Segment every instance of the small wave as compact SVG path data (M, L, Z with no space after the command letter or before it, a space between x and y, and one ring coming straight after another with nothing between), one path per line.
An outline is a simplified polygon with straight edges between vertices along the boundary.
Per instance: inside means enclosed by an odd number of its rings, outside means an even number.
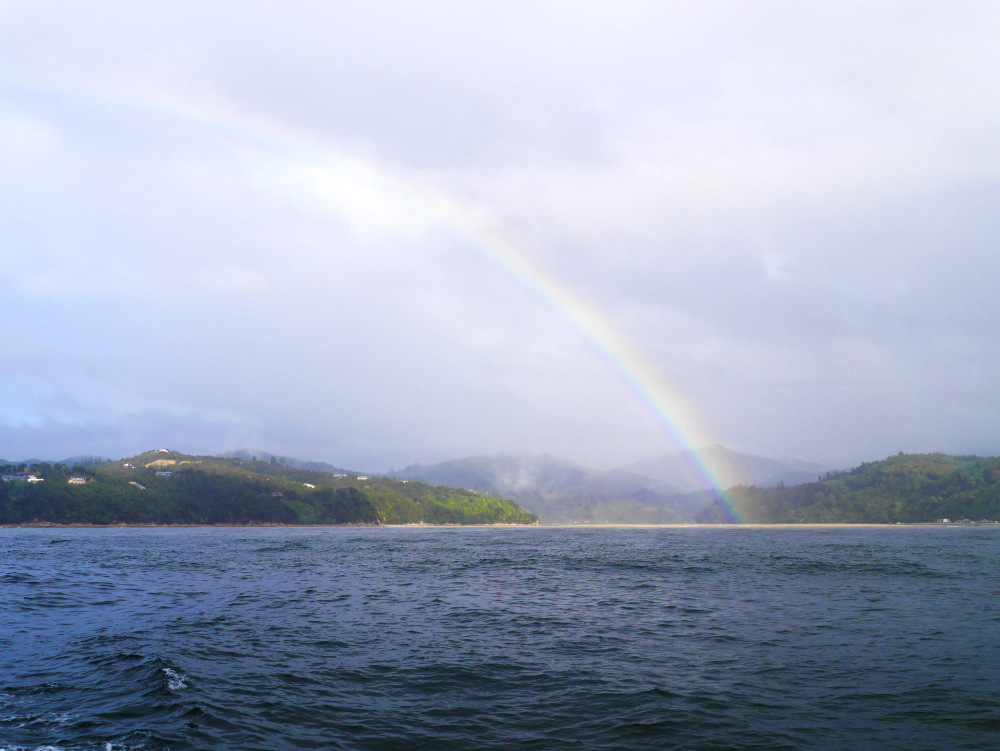
M0 717L0 723L17 728L21 728L60 727L69 725L74 719L67 713L57 713L59 714L39 715L10 715Z
M876 576L930 578L950 578L948 574L938 571L919 561L905 560L866 560L862 558L819 560L799 559L788 556L772 556L771 561L777 569L793 574L804 575L831 575L846 574L854 576Z
M175 663L161 656L147 655L137 652L118 650L107 650L87 657L87 662L101 673L113 676L116 682L140 683L144 688L143 697L154 697L165 692L176 692L188 687L187 678Z
M185 680L186 676L181 675L176 671L169 667L165 667L161 669L167 678L167 686L170 690L175 692L187 687Z
M7 572L0 575L0 584L16 584L35 581L34 577L27 573L23 572Z
M264 543L257 548L256 552L287 552L311 550L314 546L311 540L289 540L277 543Z
M128 746L108 741L97 745L79 746L74 746L68 747L51 745L35 746L0 746L0 751L128 751L133 748L138 749L144 746Z
M87 662L99 668L118 668L127 666L131 664L143 662L146 658L140 653L121 651L115 651L111 652L101 652L87 656ZM104 636L99 639L80 640L84 649L95 643L99 646L103 646Z
M74 686L68 683L56 681L47 681L42 683L23 687L12 687L16 695L43 695L70 692L74 690Z

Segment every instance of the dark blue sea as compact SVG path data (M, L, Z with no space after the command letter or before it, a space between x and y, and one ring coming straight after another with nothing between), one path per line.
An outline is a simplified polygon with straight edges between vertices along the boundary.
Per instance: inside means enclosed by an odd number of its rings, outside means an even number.
M0 749L124 751L130 749L970 749L1000 749L1000 530L982 527L782 529L748 528L336 528L0 529Z

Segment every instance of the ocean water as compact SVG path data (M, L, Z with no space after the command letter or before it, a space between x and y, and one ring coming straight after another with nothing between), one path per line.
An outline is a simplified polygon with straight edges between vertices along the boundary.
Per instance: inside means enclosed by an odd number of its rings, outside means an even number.
M0 529L0 749L112 750L140 749L1000 749L1000 530L984 528L843 529L687 528L683 529L395 528Z

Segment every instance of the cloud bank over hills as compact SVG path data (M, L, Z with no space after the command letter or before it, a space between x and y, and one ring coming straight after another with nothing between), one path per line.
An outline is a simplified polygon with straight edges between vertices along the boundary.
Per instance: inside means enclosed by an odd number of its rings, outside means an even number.
M697 470L690 452L674 452L645 460L623 468L601 471L590 469L546 455L521 454L468 457L425 466L413 465L391 473L397 477L419 480L430 484L461 487L498 493L514 499L549 523L594 521L628 523L666 523L689 522L714 500L714 490ZM815 481L824 468L819 465L795 460L767 458L735 453L718 445L707 450L719 464L723 459L727 470L724 488L739 484L766 487Z
M736 3L380 3L372 6L300 2L276 12L270 5L104 2L98 14L90 7L17 0L0 4L0 241L3 262L0 452L8 456L121 455L163 443L209 454L244 445L373 469L471 455L545 451L605 470L660 453L719 443L756 456L793 456L835 466L898 451L996 454L1000 412L997 294L1000 180L999 10L994 3L781 5Z

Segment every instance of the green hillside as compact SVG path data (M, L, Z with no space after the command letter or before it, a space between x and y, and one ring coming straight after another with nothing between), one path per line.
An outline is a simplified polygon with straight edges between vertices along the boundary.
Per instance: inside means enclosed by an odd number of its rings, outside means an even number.
M185 455L168 451L153 451L123 460L72 466L42 464L29 468L37 481L14 477L0 483L0 524L54 523L61 524L372 524L488 524L494 523L533 524L538 518L506 500L469 491L383 477L369 478L292 468L275 461ZM23 473L24 465L3 467L4 474Z
M851 470L827 474L821 481L801 485L769 488L738 486L727 491L746 523L922 523L945 519L1000 520L1000 459L938 454L908 455L900 454L884 460L863 464ZM697 516L698 521L705 523L724 523L737 521L722 502L716 501Z

